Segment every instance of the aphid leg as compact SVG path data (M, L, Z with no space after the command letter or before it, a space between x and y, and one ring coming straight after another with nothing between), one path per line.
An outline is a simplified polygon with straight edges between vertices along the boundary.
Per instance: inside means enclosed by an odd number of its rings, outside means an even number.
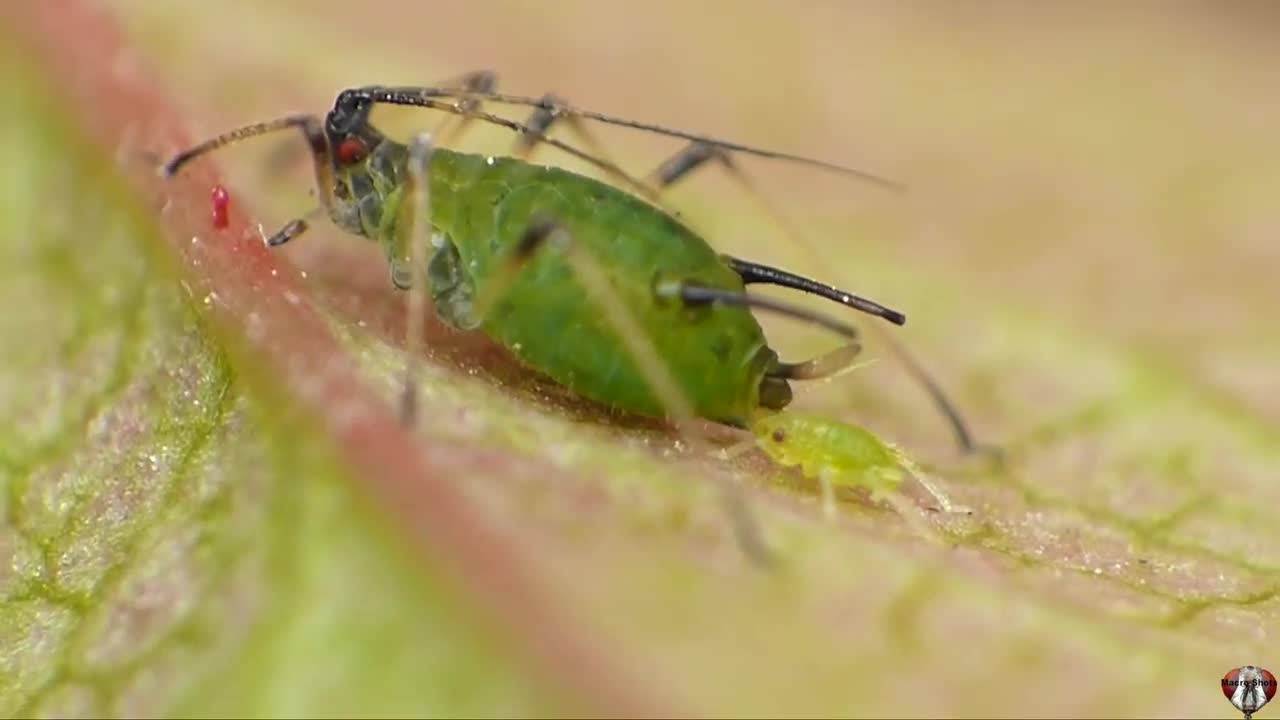
M816 312L739 291L707 287L685 281L671 281L655 284L655 291L660 297L677 298L690 305L713 302L744 305L781 314L829 329L845 337L849 343L808 361L792 363L780 362L767 376L789 380L816 380L834 377L852 368L861 349L855 328ZM823 515L829 520L835 519L837 509L832 468L823 468L817 475L821 494ZM923 489L946 508L950 508L950 503L924 476L910 468L905 468L912 474ZM900 513L908 512L907 505L897 502L901 499L891 493L888 499ZM730 448L725 454L736 454L735 448ZM913 517L908 516L908 521L919 525Z
M426 312L427 285L425 257L425 247L431 232L431 211L428 170L433 148L431 135L421 133L411 142L409 165L410 172L408 201L401 206L402 213L397 230L403 237L401 257L392 258L392 280L402 287L401 283L408 282L404 380L400 408L401 423L408 427L415 423L418 393L416 376L418 359L423 341L423 324Z
M477 316L484 317L506 295L517 275L538 251L561 251L588 296L600 309L629 353L678 432L702 455L711 455L710 445L693 426L696 419L695 410L672 375L670 369L631 312L611 290L605 272L587 250L574 242L568 230L556 221L546 219L530 224L502 267L480 293L474 305ZM717 477L716 483L738 545L751 561L762 566L773 564L774 558L746 498L738 487L728 480Z
M565 102L550 92L540 98L540 105L535 108L523 125L523 129L517 131L517 137L512 150L513 156L528 160L534 151L543 144L543 140L557 122L567 126L587 147L590 153L616 167L602 146L581 120L573 115L565 115L557 111ZM443 137L442 145L449 146L478 118L477 112L481 110L484 97L494 92L497 85L497 75L491 71L484 70L468 73L440 84L442 88L457 91L465 96L457 103L458 121L446 136L443 130L451 124L448 116L437 130L437 135Z
M523 125L533 131L520 134L517 138L512 151L515 156L524 159L529 159L537 148L541 146L540 138L546 136L555 124L566 126L580 141L584 143L592 154L616 166L600 142L578 116L561 112L561 108L566 107L564 100L549 92L540 99L540 104L530 115Z
M310 228L311 223L326 212L323 207L316 207L301 217L291 220L270 236L263 239L269 247L277 247L287 243L301 235Z
M665 189L712 161L725 170L761 207L793 242L804 248L816 266L820 264L816 251L737 165L728 151L719 146L699 141L694 141L657 167L646 179L657 187ZM816 281L775 268L732 258L728 260L747 284L762 283L778 285L820 296L881 317L900 326L906 322L903 315ZM923 387L935 406L946 419L962 452L968 454L980 449L956 405L942 389L940 385L912 356L903 345L877 325L873 330L899 360L913 379Z
M904 345L886 333L881 333L881 338L907 371L924 389L937 409L944 415L951 429L961 453L968 455L976 452L990 452L993 448L975 441L972 434L957 407L933 376L917 361Z
M894 446L890 446L894 452L899 465L906 473L911 483L907 487L911 488L915 500L922 506L948 514L972 514L972 509L952 503L949 497L910 457Z
M900 491L892 491L883 494L880 499L887 503L903 522L920 538L939 546L945 545L945 540L941 534L925 520L921 512L921 507L911 498Z
M776 313L825 328L847 339L848 344L811 360L798 363L779 362L778 367L770 374L789 379L819 379L841 371L850 365L861 349L857 328L821 313L763 296L750 295L742 291L712 287L686 280L680 279L656 282L653 289L659 299L677 299L687 305L694 306L716 303L744 306Z
M761 207L763 211L791 237L799 236L786 218L749 179L747 175L739 169L729 152L720 146L702 141L695 140L655 168L645 179L655 186L664 190L708 163L713 161L727 172Z
M476 97L467 97L459 103L464 115L446 116L436 130L435 135L440 138L439 146L448 147L452 146L475 120L474 116L470 114L481 108L482 101ZM496 88L498 80L496 72L486 70L480 70L466 73L441 83L442 87L448 88L471 94L482 95L493 92Z
M834 486L834 482L831 476L832 470L824 468L818 475L821 493L822 510L825 522L832 523L837 519L838 513Z
M172 177L187 163L206 153L235 142L260 135L293 128L300 130L307 141L312 158L318 193L322 208L326 214L333 216L338 202L334 194L334 181L330 151L320 118L314 115L298 115L246 126L223 134L194 146L174 156L161 170L166 177ZM271 246L283 245L304 233L309 226L305 217L290 221L266 241Z
M439 87L466 93L488 93L496 90L497 76L493 71L481 70L464 73L439 83ZM280 143L270 150L264 163L266 177L278 176L289 169L301 158L300 148L291 143ZM436 145L447 147L455 143L471 121L471 118L463 117L457 123L450 122L457 116L447 116L435 130L434 135L443 140ZM470 108L478 108L481 103L477 100L468 100L463 103Z
M824 327L844 337L848 344L808 361L793 363L780 362L769 372L769 376L781 379L819 379L835 375L850 367L861 350L856 328L818 313L760 296L751 296L739 291L708 287L682 280L656 283L655 292L659 297L676 298L688 305L715 303L743 305L773 312ZM829 521L833 521L837 514L834 486L829 470L825 469L818 476L821 493L823 515Z
M531 136L538 142L558 149L603 171L616 182L655 202L660 202L660 197L655 189L625 171L615 163L552 137L528 125L486 111L478 106L480 101L510 102L513 97L494 93L473 93L445 88L389 88L373 86L343 90L336 104L367 108L379 104L408 105L438 110L508 129L520 136ZM528 104L539 108L550 103L529 99Z
M817 253L735 163L729 153L720 147L697 140L654 169L647 178L656 186L665 189L713 159L762 207L793 241L797 241L815 257ZM883 318L898 325L905 324L905 316L879 305L801 276L765 265L729 258L731 264L746 284L763 283L778 285L817 295ZM878 327L872 327L918 383L922 385L939 411L945 416L962 451L968 454L977 448L970 431L955 405L932 377L910 354L904 346Z
M733 160L731 152L741 152L778 159L795 160L863 179L895 191L906 190L901 184L868 173L823 162L776 153L617 118L576 108L550 94L537 99L491 93L474 94L450 92L432 88L406 89L379 89L373 94L377 101L439 108L509 127L519 133L515 152L526 156L539 144L546 143L589 161L651 200L663 205L661 191L713 160L730 174L784 230L816 259L817 253L790 224ZM581 122L583 118L687 138L691 143L660 165L643 181L630 177L608 158ZM741 266L744 282L770 282L818 294L898 324L906 322L903 315L834 288L774 268L730 259ZM910 374L926 391L935 405L946 418L962 451L967 454L979 448L956 406L927 371L908 353L904 346L878 327L872 327ZM481 99L535 107L527 123L521 124L476 112L476 106L464 106L462 102ZM594 157L546 136L555 122L570 123L578 136L593 150ZM450 107L434 99L443 97L461 97L463 101ZM748 272L748 268L770 271L764 274ZM807 280L807 286L797 286L793 280Z
M903 187L900 183L863 171L828 161L731 142L707 136L572 106L562 101L492 92L478 93L444 87L397 87L369 86L345 90L343 95L350 99L371 103L385 103L432 108L463 114L459 104L441 101L446 100L476 100L537 108L546 108L561 116L569 116L686 140L709 143L728 151L818 168L875 184L885 188L902 191ZM492 124L503 126L519 132L518 124L498 116L476 112L476 117Z
M819 282L776 268L729 257L728 261L743 279L745 284L772 284L816 295L885 319L900 325L906 322L902 314ZM908 373L926 392L935 406L947 421L961 451L966 454L980 451L992 453L993 449L975 442L966 422L955 404L932 375L928 373L903 345L877 325L872 324L872 329L898 359Z

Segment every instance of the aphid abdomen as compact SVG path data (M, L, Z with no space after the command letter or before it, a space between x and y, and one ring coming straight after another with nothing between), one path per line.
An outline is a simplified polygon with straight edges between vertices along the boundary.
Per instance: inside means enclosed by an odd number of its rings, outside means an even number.
M612 292L632 313L696 412L702 417L743 425L758 405L760 381L776 357L768 348L760 325L747 309L734 306L687 307L677 300L660 298L654 290L658 280L686 279L725 289L743 290L742 280L707 243L660 210L609 185L556 168L545 168L514 160L449 153L434 159L433 212L437 228L448 235L479 294L530 225L542 218L555 218L601 266ZM604 311L592 301L563 254L549 247L529 260L480 326L527 364L575 392L610 407L652 416L667 415ZM441 197L451 187L451 199Z

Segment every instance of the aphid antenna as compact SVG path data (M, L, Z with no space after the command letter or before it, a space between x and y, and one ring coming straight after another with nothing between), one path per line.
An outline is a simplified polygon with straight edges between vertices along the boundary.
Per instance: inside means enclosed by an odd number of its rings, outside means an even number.
M224 133L193 146L179 153L162 166L162 172L165 177L171 177L189 162L204 154L230 144L246 139L287 129L297 128L302 130L314 147L316 142L324 143L324 136L318 125L318 120L312 115L292 115L273 120L251 124ZM322 147L321 151L328 149Z
M518 135L530 137L601 169L653 203L662 205L661 195L653 188L609 160L599 157L570 144L552 137L526 124L479 109L472 103L485 97L484 93L464 93L431 88L393 89L377 87L369 87L344 90L334 105L350 104L361 102L372 104L378 103L426 108L474 119L511 130ZM448 102L451 98L459 102Z
M863 181L894 192L905 193L907 189L903 183L872 173L825 160L789 153L775 151L645 122L580 108L555 99L530 97L494 92L479 92L462 89L420 87L387 87L373 86L352 91L377 102L407 105L427 105L432 98L449 98L473 101L484 101L538 108L553 113L576 116L612 125L708 144L730 151L818 168Z

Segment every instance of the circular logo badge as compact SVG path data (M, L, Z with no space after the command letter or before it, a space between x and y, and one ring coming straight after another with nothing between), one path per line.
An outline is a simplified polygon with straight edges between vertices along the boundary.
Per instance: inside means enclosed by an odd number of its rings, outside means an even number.
M1268 670L1255 666L1244 666L1229 671L1221 680L1223 695L1247 718L1251 718L1252 714L1264 706L1275 696L1277 689L1277 678Z

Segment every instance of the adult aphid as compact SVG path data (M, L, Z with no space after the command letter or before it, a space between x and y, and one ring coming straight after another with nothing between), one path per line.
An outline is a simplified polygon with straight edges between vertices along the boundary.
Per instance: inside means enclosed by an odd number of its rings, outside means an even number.
M339 228L380 243L389 261L392 285L409 292L409 363L416 356L428 294L440 319L455 328L480 330L512 351L522 362L586 398L623 411L678 420L697 417L746 428L762 415L781 411L792 399L791 381L824 378L848 366L860 350L856 329L841 320L745 291L748 284L774 284L814 295L901 326L904 314L835 287L770 266L722 254L664 207L660 192L701 166L717 164L745 182L732 156L746 154L803 164L895 187L893 182L825 161L761 149L576 108L552 96L533 98L496 93L494 74L478 71L438 87L360 87L341 91L327 116L297 115L239 128L178 153L164 168L169 176L205 152L247 138L286 129L298 129L309 144L322 209ZM370 122L370 111L381 103L435 109L460 117L451 137L477 121L509 128L517 134L511 157L493 157L454 151L421 134L408 144L392 141ZM588 119L688 140L688 145L640 181L606 158L586 128ZM752 310L773 312L826 328L843 337L844 345L810 361L786 362L770 347ZM604 171L616 184L526 161L541 144L553 146ZM973 446L958 412L927 376L913 372L945 413L965 450ZM292 241L307 230L307 218L288 223L267 240L272 247ZM484 102L533 107L523 123L484 110ZM547 135L556 126L567 126L592 152ZM414 415L413 373L406 373L403 413L407 422Z

